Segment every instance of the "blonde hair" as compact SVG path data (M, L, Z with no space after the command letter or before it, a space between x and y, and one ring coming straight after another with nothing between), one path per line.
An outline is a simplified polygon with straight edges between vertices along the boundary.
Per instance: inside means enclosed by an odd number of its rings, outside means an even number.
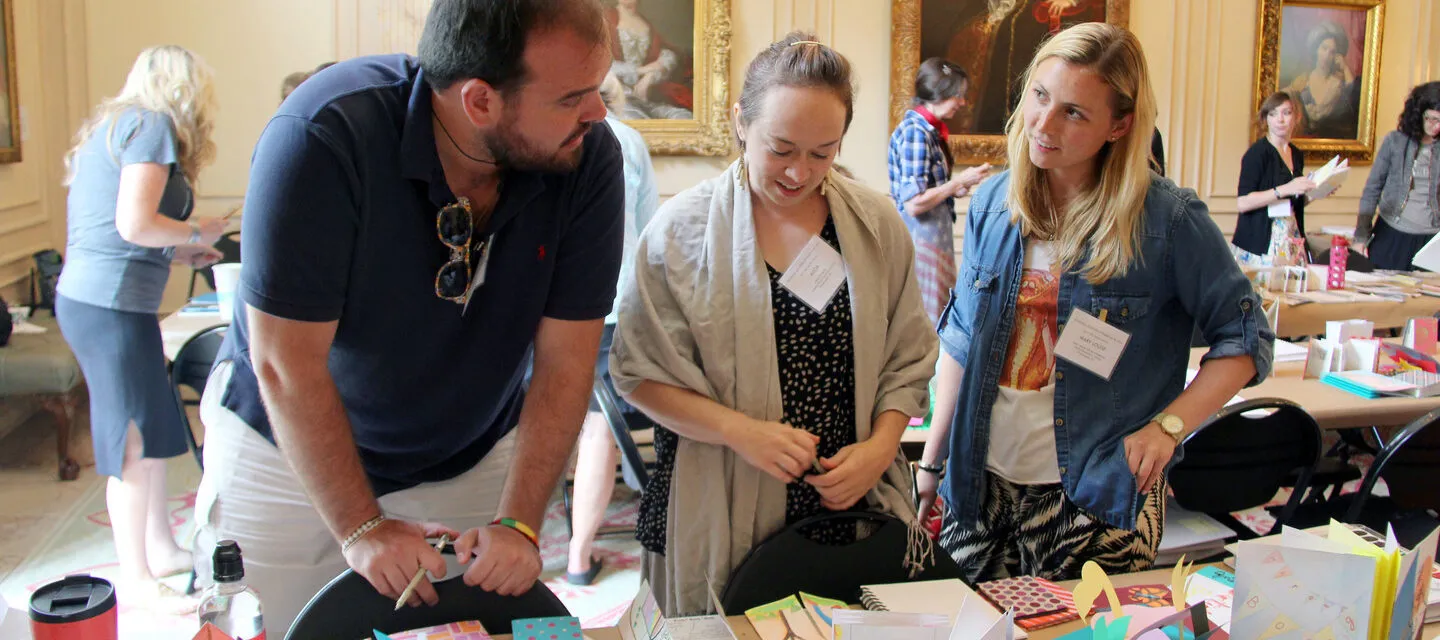
M1127 134L1105 145L1098 154L1098 180L1060 210L1052 201L1046 173L1032 164L1029 157L1030 135L1025 126L1023 102L1012 112L1006 127L1011 176L1007 198L1013 218L1025 236L1052 240L1060 265L1067 271L1075 268L1088 253L1090 257L1081 269L1090 283L1096 284L1125 275L1137 255L1138 238L1143 218L1143 204L1151 181L1149 155L1157 109L1143 52L1137 38L1126 29L1103 23L1082 23L1062 31L1043 45L1025 72L1023 86L1028 95L1034 73L1041 62L1053 57L1093 70L1111 89L1111 106L1115 118L1134 116Z
M146 48L139 54L119 94L103 101L76 134L74 145L65 155L66 176L63 184L70 185L78 169L78 154L86 142L108 121L106 146L113 158L117 156L111 139L116 115L128 109L138 109L164 114L173 125L177 144L178 166L186 178L193 184L201 170L213 161L216 151L212 137L216 106L211 68L197 55L184 48L172 44Z

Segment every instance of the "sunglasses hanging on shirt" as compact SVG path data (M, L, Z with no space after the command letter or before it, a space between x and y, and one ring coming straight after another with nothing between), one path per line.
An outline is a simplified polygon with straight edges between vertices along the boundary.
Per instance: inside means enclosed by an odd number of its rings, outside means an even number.
M436 224L437 234L441 242L451 250L450 259L440 267L435 279L435 292L437 297L466 307L474 293L484 281L492 235L488 234L482 238L477 238L476 224L469 199L461 196L457 202L444 207L437 213ZM472 268L472 254L478 254L478 265Z

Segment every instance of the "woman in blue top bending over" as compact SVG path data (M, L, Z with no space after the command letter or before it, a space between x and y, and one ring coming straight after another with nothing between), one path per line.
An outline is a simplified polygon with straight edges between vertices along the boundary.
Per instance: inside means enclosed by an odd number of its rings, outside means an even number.
M938 390L934 417L919 476L923 514L932 502L948 459L949 473L939 488L947 506L940 541L973 582L1026 574L1057 580L1077 577L1084 562L1094 559L1110 574L1141 570L1152 564L1162 533L1166 470L1180 441L1243 387L1268 375L1274 341L1255 295L1202 201L1147 168L1156 108L1141 46L1133 34L1112 24L1088 23L1069 28L1042 46L1025 75L1023 100L1007 124L1009 170L980 186L970 205L958 283L939 325L942 378L961 382ZM1191 332L1198 325L1211 346L1193 383L1185 389Z

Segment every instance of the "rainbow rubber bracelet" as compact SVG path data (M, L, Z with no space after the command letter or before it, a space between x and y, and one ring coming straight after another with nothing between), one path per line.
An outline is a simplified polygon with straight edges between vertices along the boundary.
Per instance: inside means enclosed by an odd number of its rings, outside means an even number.
M525 537L538 549L539 547L537 534L533 529L524 523L512 518L503 517L496 519L490 523L490 526L502 526L510 528L520 533Z

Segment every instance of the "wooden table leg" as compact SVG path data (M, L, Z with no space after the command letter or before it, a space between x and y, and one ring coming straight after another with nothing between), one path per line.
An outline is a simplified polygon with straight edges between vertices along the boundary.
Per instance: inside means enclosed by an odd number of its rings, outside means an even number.
M58 469L59 479L63 481L72 481L78 478L80 467L70 454L70 442L75 404L69 393L60 395L48 396L42 399L42 405L52 416L56 424Z

